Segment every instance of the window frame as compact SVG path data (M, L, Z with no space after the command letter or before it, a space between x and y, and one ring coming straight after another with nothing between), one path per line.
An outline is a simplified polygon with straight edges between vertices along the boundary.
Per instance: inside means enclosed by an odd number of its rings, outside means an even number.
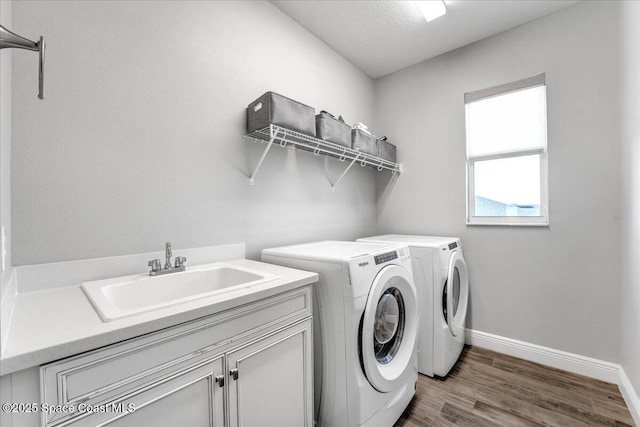
M547 142L548 138L548 123L545 73L540 75L510 83L465 94L465 145L468 151L469 132L468 119L466 111L466 105L471 102L540 86L545 86L544 108L545 122L544 137L545 135L544 148L528 150L519 150L484 156L476 156L470 159L468 155L466 161L466 225L515 226L549 226L548 156ZM475 216L475 163L482 161L514 158L532 155L540 155L540 216Z

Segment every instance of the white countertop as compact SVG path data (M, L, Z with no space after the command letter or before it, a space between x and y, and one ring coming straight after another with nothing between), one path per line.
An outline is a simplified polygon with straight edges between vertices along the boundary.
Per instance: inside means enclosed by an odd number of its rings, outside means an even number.
M249 289L244 288L219 295L186 302L149 312L108 322L103 322L82 290L80 284L39 291L17 294L6 345L0 360L0 376L104 346L256 301L260 299L317 282L318 274L250 260L242 259L226 263L257 270L276 275L282 278L257 285Z

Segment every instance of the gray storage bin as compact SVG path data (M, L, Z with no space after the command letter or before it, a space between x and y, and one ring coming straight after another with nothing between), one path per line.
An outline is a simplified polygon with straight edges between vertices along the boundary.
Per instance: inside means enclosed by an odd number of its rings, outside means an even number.
M381 158L396 163L396 146L386 141L381 140L377 140L377 156Z
M273 92L267 92L247 106L247 132L250 133L256 130L264 128L272 124L311 136L316 136L315 115L315 109L311 107L298 102Z
M351 133L352 141L352 148L367 154L370 154L377 157L377 148L376 139L371 135L359 129L352 129Z
M326 141L350 148L351 148L351 127L348 125L336 119L329 114L322 112L315 117L316 129L316 134L318 138Z

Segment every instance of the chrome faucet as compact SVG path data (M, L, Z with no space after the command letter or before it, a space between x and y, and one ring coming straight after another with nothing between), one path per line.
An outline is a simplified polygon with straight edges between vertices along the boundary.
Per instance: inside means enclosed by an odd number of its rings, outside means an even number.
M167 242L165 246L165 258L166 260L165 265L165 269L170 269L171 267L171 260L172 254L171 243L169 242Z
M178 272L185 271L186 268L184 264L187 260L186 257L175 257L175 266L172 267L171 262L172 252L171 243L167 242L165 246L165 256L166 262L163 270L161 263L159 259L155 259L148 262L148 266L151 267L149 274L151 276L161 275L166 274Z
M148 266L151 267L150 275L154 275L158 273L158 272L162 270L162 267L159 259L155 259L148 262Z

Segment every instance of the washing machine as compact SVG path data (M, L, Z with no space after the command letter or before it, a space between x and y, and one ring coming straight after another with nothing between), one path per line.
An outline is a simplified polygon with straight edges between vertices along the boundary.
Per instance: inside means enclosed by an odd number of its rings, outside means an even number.
M360 242L400 243L408 245L411 255L414 277L417 290L420 321L418 343L418 369L420 373L430 376L446 376L458 359L464 346L465 338L465 326L469 295L468 271L464 258L460 239L453 237L440 237L390 234L359 239Z
M413 280L409 251L406 245L331 241L320 242L262 250L262 261L319 273L319 282L314 285L313 299L314 371L314 401L316 425L320 427L391 426L401 415L414 395L418 375L416 349L418 325L416 290Z

